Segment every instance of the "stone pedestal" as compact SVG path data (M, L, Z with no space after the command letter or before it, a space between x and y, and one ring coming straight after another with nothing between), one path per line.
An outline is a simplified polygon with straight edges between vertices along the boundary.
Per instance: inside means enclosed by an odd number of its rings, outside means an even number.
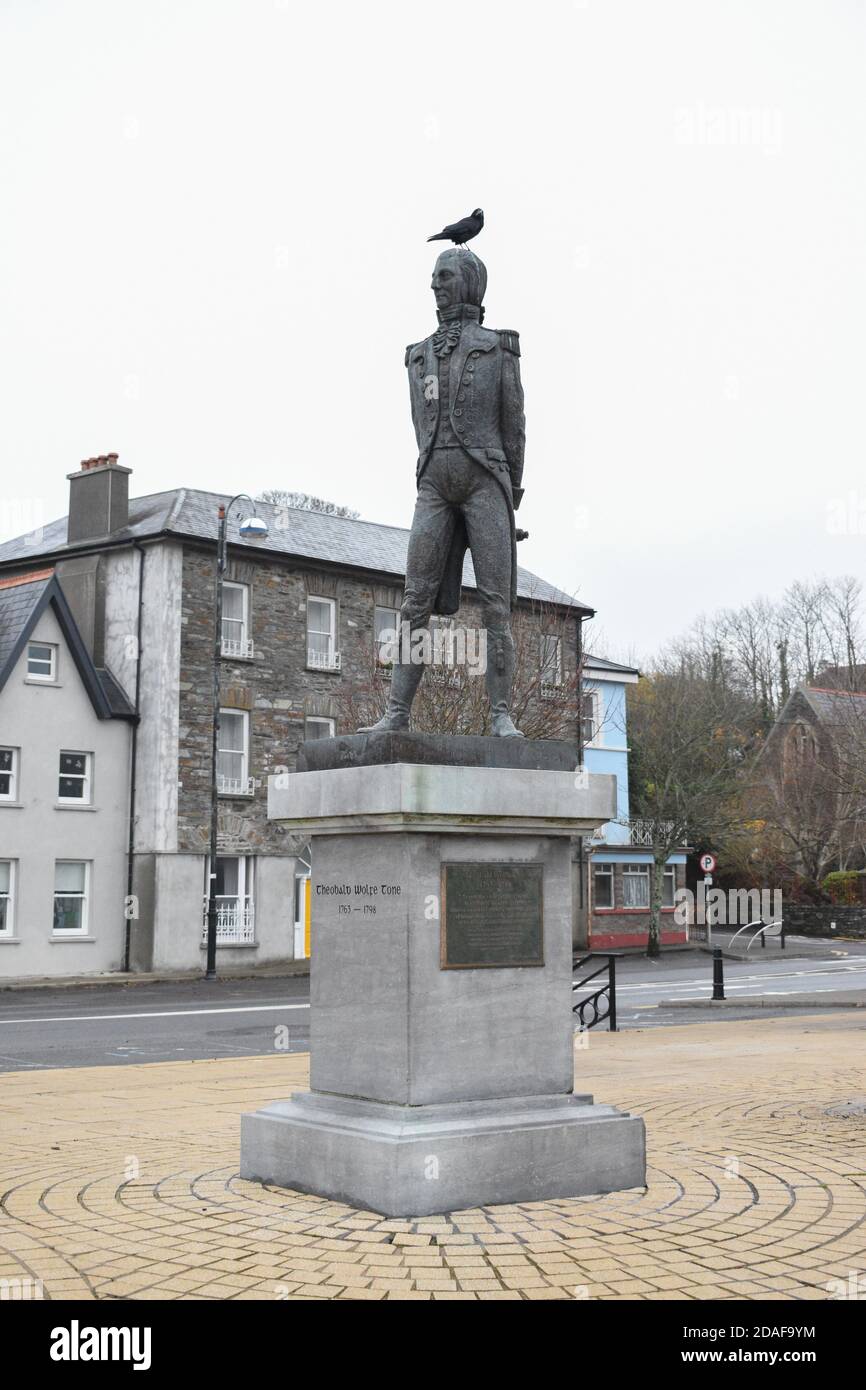
M311 1091L242 1118L241 1174L394 1216L431 1214L478 1205L587 1194L645 1184L644 1123L573 1092L570 836L589 832L615 814L615 778L576 770L569 744L474 739L435 740L437 757L478 756L478 744L490 744L488 761L507 765L430 763L430 738L401 734L401 757L418 752L419 762L378 761L394 750L377 738L334 739L308 746L317 768L270 780L269 816L313 837L311 1001Z

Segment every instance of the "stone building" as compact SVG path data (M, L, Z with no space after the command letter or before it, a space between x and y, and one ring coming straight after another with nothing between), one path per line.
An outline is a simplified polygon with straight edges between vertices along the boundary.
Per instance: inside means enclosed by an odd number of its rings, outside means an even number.
M835 681L825 686L801 685L791 692L768 735L752 771L750 791L756 817L764 818L781 841L788 865L816 888L828 872L862 869L866 863L866 690L853 688L858 681L862 686L862 668L838 667L822 674L822 679Z
M112 455L85 462L70 478L69 516L0 547L0 581L51 571L90 661L124 700L129 748L125 815L117 811L118 835L133 826L129 872L132 903L125 917L126 873L114 908L104 907L103 937L112 943L102 969L124 964L135 970L200 970L203 960L210 810L215 568L218 510L229 498L183 488L130 500L129 471ZM267 778L284 767L291 770L301 741L347 731L352 691L369 689L383 670L376 635L394 623L401 599L408 530L261 503L257 509L269 526L265 540L242 540L235 513L229 519L220 664L218 963L221 969L279 962L304 954L303 891L309 860L307 848L267 820ZM522 701L529 726L547 727L580 745L580 705L575 695L582 623L593 611L522 568L518 578L518 614L539 662ZM459 625L474 622L474 579L467 558ZM0 743L15 743L15 729L0 732ZM69 973L59 961L39 973Z

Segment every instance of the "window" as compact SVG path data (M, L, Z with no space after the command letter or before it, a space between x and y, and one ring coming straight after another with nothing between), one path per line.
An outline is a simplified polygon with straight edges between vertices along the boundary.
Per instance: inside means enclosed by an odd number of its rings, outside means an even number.
M222 599L223 609L221 633L221 652L223 656L251 660L254 654L252 641L249 635L249 588L246 584L224 581L222 587Z
M374 635L377 664L388 667L398 660L399 652L400 618L400 610L376 605L374 611Z
M340 670L340 654L336 649L336 599L308 596L307 603L307 666L319 670Z
M66 803L89 804L91 799L91 754L82 752L60 751L59 763L58 801Z
M598 714L599 695L597 691L583 691L581 699L581 736L584 746L594 743L598 735L600 722Z
M562 683L562 647L561 638L543 633L541 637L541 676L542 690L558 688Z
M218 856L216 863L217 944L248 944L254 941L254 861L252 857L240 856ZM202 941L207 941L209 878L206 877ZM206 860L206 874L209 874L209 860Z
M10 860L0 860L0 936L12 936L14 929L14 862Z
M55 865L55 879L53 929L55 933L85 934L87 926L87 904L88 866L87 862L59 861Z
M57 654L57 649L56 645L37 642L29 642L27 653L27 671L28 679L49 682L56 682Z
M786 751L788 755L788 760L794 771L804 764L813 761L816 755L816 743L814 733L806 724L797 722L792 728L786 742Z
M675 905L674 897L676 886L676 869L672 864L665 867L663 882L661 906L665 908L673 908Z
M647 909L650 905L650 864L623 864L623 908L641 909Z
M430 621L431 657L433 671L428 674L438 671L452 683L456 683L454 677L459 674L454 669L458 663L458 636L452 616L435 615Z
M304 737L306 741L333 737L335 733L335 719L317 716L307 716L304 723Z
M217 787L220 794L238 796L253 795L253 784L248 772L249 712L230 709L221 709L219 719L218 756L217 761Z
M6 747L0 747L0 800L6 800L13 801L17 799L18 748Z
M593 900L595 908L612 908L614 903L613 864L595 864L593 868Z

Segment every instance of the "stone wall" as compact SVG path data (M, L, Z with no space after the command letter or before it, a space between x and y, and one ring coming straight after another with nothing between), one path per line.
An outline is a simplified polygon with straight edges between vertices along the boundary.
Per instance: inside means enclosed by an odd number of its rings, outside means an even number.
M866 938L866 903L851 906L831 905L787 904L783 912L784 929L786 933L824 937L845 937Z
M292 568L264 554L260 560L230 559L225 578L250 586L249 632L255 645L252 660L221 660L221 706L246 710L250 713L250 774L256 781L253 797L220 797L220 844L226 853L291 854L294 849L284 829L267 821L267 778L282 766L293 770L307 715L335 718L337 734L354 730L341 727L342 694L349 685L369 686L373 670L373 624L375 604L399 604L400 590L383 578L382 582L309 566ZM178 852L206 853L209 836L211 757L214 568L213 551L186 544L183 555L179 713ZM306 602L309 593L326 595L337 600L337 646L342 656L339 672L307 669ZM455 619L458 624L479 625L478 605L469 599ZM563 642L564 682L574 673L575 642ZM573 729L577 739L577 709L573 708Z

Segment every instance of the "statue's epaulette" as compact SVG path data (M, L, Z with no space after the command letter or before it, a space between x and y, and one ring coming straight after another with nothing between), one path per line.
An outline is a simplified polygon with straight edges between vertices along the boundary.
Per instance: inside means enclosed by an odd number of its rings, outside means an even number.
M511 330L497 330L501 347L506 350L511 352L520 357L519 335L517 331Z
M414 343L410 343L406 348L405 356L404 361L404 366L408 367L410 355L415 345Z

